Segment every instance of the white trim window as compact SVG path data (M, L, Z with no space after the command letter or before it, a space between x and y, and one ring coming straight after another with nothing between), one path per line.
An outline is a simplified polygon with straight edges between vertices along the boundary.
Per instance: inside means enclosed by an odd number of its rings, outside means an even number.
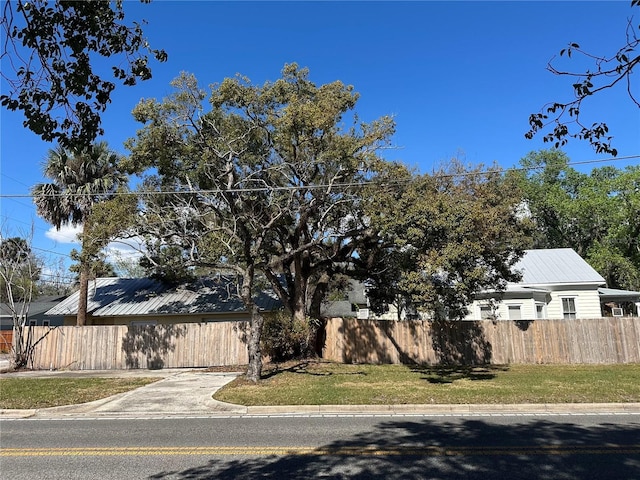
M480 315L480 319L483 320L496 320L497 317L496 312L494 307L488 304L481 304L480 306L479 304Z
M522 320L522 318L521 305L508 305L508 316L509 320Z
M535 304L536 312L536 319L542 319L546 318L545 304L543 303L537 303Z
M569 320L573 320L577 318L577 314L576 299L575 297L566 297L562 298L561 297L563 318Z

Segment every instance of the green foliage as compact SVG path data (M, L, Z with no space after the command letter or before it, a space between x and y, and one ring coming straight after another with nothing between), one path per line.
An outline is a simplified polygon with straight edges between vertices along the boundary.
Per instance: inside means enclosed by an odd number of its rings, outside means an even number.
M520 163L531 173L520 173L520 182L531 217L536 225L535 247L540 248L573 248L595 268L605 279L609 287L636 290L640 289L640 195L640 167L632 166L622 170L609 166L593 169L590 174L580 173L568 165L569 160L565 154L555 149L529 153Z
M309 349L310 328L308 321L297 319L285 312L279 312L275 314L266 316L261 340L262 350L264 354L269 356L273 362L280 362L298 358L305 356Z
M71 259L77 262L69 267L69 271L80 275L83 261L90 261L90 278L111 277L117 276L113 265L107 262L105 253L99 252L88 259L85 253L84 257L81 252L77 251L76 249L72 249L70 253Z
M144 270L147 276L158 279L166 283L175 284L193 279L193 271L188 267L189 263L189 259L185 255L184 250L174 245L161 245L157 242L153 243L148 242L147 244L150 248L146 255L140 259L140 265Z
M94 205L112 198L118 189L127 183L127 177L120 169L121 157L110 149L105 141L85 149L72 151L59 147L49 150L44 167L44 174L52 183L39 184L32 188L32 192L38 215L58 228L67 224L76 225L84 223L89 217Z
M81 236L82 248L80 252L76 252L74 260L101 275L113 273L113 268L106 266L101 250L107 243L132 222L131 218L135 213L135 197L116 196L116 193L126 193L127 176L120 170L121 157L111 150L104 141L86 149L74 153L60 147L50 150L44 168L45 175L53 181L51 183L36 185L32 190L38 214L58 228L65 224L83 225L83 232ZM77 267L74 271L79 272L81 268Z
M573 81L573 99L566 102L555 102L545 105L540 112L531 114L529 118L530 129L524 136L530 139L536 134L552 125L552 130L544 135L543 140L554 145L556 149L566 144L569 137L588 141L598 153L605 153L617 156L617 150L612 145L612 137L605 122L597 122L587 125L581 119L582 102L597 93L614 87L619 84L624 85L632 102L640 108L640 101L634 93L632 73L640 62L640 56L637 51L640 44L636 28L630 18L625 31L627 42L611 56L594 55L582 49L579 44L572 42L559 52L559 57L571 58L578 55L593 63L593 67L583 71L573 71L555 66L550 60L546 68L555 75L570 77ZM640 7L640 1L631 0L631 7Z
M168 58L164 51L151 49L143 36L141 25L135 21L131 26L124 24L123 1L76 1L18 0L4 3L2 23L3 36L2 53L3 63L2 76L10 88L0 96L0 101L6 109L23 111L25 119L24 125L46 141L57 141L65 148L78 149L87 148L102 132L100 116L111 101L111 94L115 86L98 67L97 57L120 57L110 74L125 85L135 85L137 81L150 79L149 55L162 63Z
M388 172L394 169L378 156L378 150L387 145L394 130L392 118L384 117L370 123L359 122L352 112L359 97L352 88L338 81L319 86L310 81L308 70L291 63L285 66L280 79L257 87L244 77L229 78L211 88L208 108L202 107L206 95L192 75L183 74L172 83L177 90L162 102L146 99L135 108L134 117L145 125L136 138L127 142L131 150L130 166L133 171L155 166L159 175L146 179L146 191L174 190L180 194L145 197L144 231L187 252L183 256L191 265L215 267L246 264L249 260L268 277L288 310L298 316L319 315L319 306L331 277L348 268L357 250L377 241L362 212L362 204L375 187L361 189L365 182L393 178Z
M284 66L282 79L256 87L241 76L211 87L210 110L203 107L205 96L193 76L184 74L173 82L176 92L162 102L147 99L137 106L133 114L146 125L130 143L132 170L156 167L159 174L146 180L147 191L173 190L180 193L145 196L145 228L164 243L159 248L174 247L175 258L196 266L243 265L249 261L265 274L291 314L300 319L320 316L320 305L331 289L331 281L341 274L373 281L379 306L402 293L406 299L434 312L445 308L457 317L463 303L481 288L501 289L512 276L510 269L526 244L526 221L516 218L520 198L511 180L455 166L432 177L417 177L403 166L380 158L379 150L389 145L395 127L391 118L383 117L370 123L360 122L353 112L359 95L340 81L318 86L309 80L308 71L293 64Z
M379 196L370 213L372 224L379 227L382 236L387 239L389 247L379 251L371 261L371 272L380 272L371 276L370 296L373 300L372 306L377 312L385 302L393 301L402 309L423 311L433 318L460 318L467 314L466 307L478 292L485 289L504 290L507 281L518 280L512 269L530 243L530 222L519 214L521 195L514 178L496 173L486 173L481 166L474 169L469 169L454 161L439 172L417 178L389 197Z

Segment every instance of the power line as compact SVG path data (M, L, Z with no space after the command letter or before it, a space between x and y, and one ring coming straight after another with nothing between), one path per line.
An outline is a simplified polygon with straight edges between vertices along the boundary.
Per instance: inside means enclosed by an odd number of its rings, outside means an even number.
M46 273L40 273L39 276L42 277L48 277L50 278L63 280L76 281L78 277L69 276L65 275L61 275Z
M71 255L63 253L57 252L50 250L44 249L37 247L32 246L30 247L32 250L36 250L44 252L49 253L60 256L64 256L70 258L72 258Z
M370 186L370 185L379 186L404 185L413 182L415 178L403 180L378 182L369 181L329 184L320 184L297 186L259 187L252 187L225 189L154 191L142 192L138 191L120 192L112 192L111 195L118 196L148 196L171 195L213 194L226 193L242 193L288 191L322 189L333 188L337 189ZM473 172L467 172L447 174L443 173L430 176L434 178L457 178L495 174L503 174L509 172L521 172L545 169L546 165L540 166L512 168L503 168ZM619 161L640 158L640 154L618 157L572 162L568 162L565 166L585 165ZM32 198L33 194L10 194L8 195L0 195L0 198ZM96 196L96 194L86 193L82 194L74 194L75 197L85 197ZM47 197L67 196L65 193L48 194Z
M8 199L26 208L33 208L36 206L33 204L28 204L20 201L15 198L12 198L8 196L1 196Z

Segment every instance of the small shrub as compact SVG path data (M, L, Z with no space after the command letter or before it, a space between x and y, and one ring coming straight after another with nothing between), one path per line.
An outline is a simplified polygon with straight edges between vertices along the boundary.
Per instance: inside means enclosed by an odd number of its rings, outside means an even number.
M299 320L295 321L292 316L284 312L280 312L274 315L269 315L265 319L262 335L262 347L263 353L270 356L272 361L276 362L280 362L301 357L305 355L308 350L308 345L310 334L310 328L308 322Z

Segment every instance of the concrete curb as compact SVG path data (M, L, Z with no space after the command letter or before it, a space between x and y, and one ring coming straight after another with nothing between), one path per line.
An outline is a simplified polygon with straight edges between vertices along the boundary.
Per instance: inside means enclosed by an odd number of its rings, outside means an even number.
M618 404L510 404L506 405L486 404L446 405L439 404L417 405L297 405L275 406L244 406L224 403L220 402L209 406L208 411L189 412L181 411L153 412L101 412L94 409L101 404L106 403L107 398L86 404L36 409L13 410L9 409L0 409L0 419L18 419L41 418L53 419L94 417L115 418L148 418L237 416L238 417L263 416L345 415L357 415L361 416L374 415L447 415L451 416L488 415L504 416L519 415L578 415L601 414L627 414L640 415L640 403Z
M333 414L384 415L400 415L405 414L428 415L470 415L477 414L488 415L551 414L594 414L611 413L640 414L640 403L617 404L619 403L592 404L569 403L571 404L471 404L449 405L437 404L415 405L314 405L292 406L247 406L247 415L268 415Z
M0 409L0 421L3 419L11 419L30 418L35 416L38 411L37 409Z

